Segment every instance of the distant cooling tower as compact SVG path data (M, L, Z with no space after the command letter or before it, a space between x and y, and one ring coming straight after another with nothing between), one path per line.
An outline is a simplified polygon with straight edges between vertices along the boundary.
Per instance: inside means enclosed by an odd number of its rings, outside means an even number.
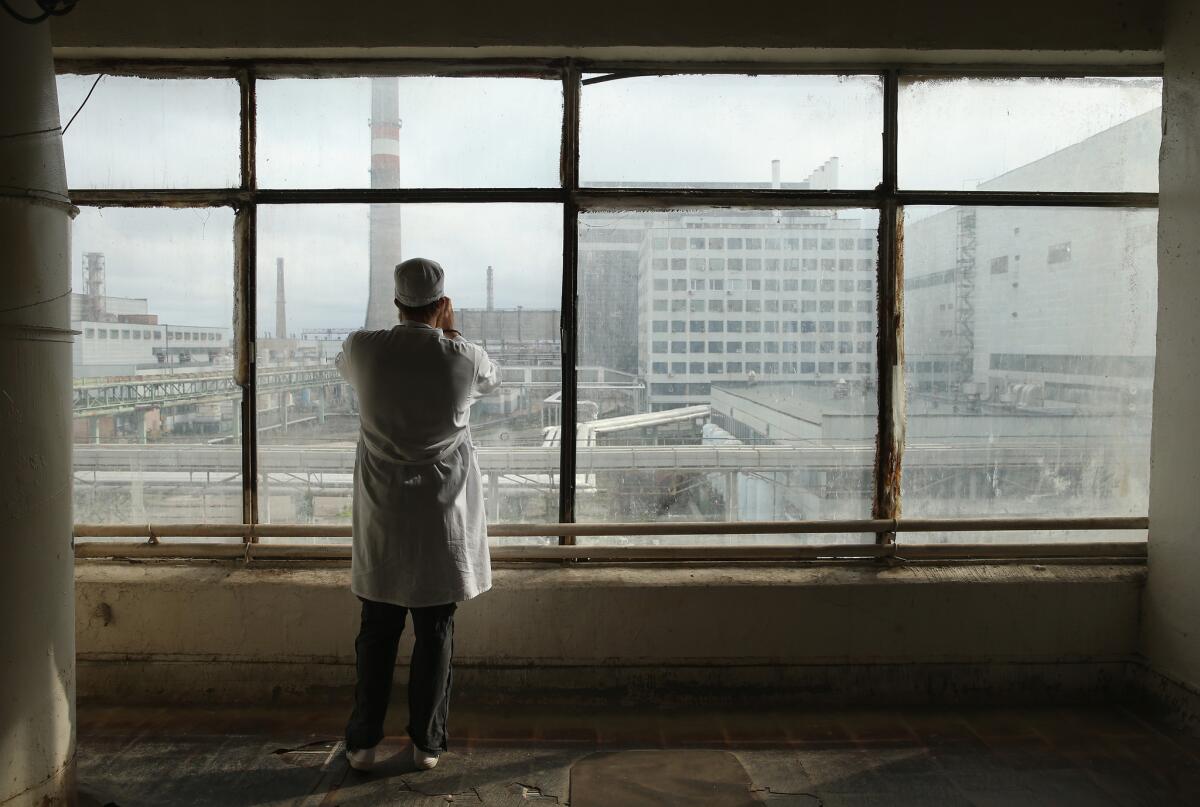
M401 261L401 213L399 204L372 204L369 213L370 239L370 261L369 294L365 325L369 329L389 328L398 322L394 301L393 273L395 265ZM370 176L372 188L395 188L400 186L400 156L399 81L395 78L372 78L371 83L371 167Z

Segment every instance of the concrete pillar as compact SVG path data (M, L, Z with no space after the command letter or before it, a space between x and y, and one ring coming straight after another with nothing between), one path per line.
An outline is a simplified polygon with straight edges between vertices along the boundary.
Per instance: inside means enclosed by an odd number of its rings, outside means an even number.
M1148 580L1143 607L1143 648L1152 668L1170 684L1165 688L1173 694L1189 693L1193 708L1200 688L1200 640L1196 637L1200 619L1200 524L1200 421L1196 416L1200 403L1200 377L1195 370L1200 336L1200 229L1195 225L1200 218L1200 7L1195 2L1169 2L1166 20L1164 126L1160 173L1159 257L1157 351L1154 383Z
M69 330L69 228L72 209L67 196L48 24L24 25L0 13L0 238L0 390L0 526L0 704L0 805L55 805L73 802L75 754L75 667L71 479L71 382L72 336ZM37 10L32 3L17 3L21 11Z

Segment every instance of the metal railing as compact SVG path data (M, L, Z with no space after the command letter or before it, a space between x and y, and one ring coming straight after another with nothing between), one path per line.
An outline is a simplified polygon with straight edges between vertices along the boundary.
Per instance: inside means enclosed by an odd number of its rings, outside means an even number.
M808 521L681 522L494 524L487 529L491 538L678 536L695 537L699 543L689 546L565 545L497 546L490 549L494 561L596 560L601 561L797 561L898 560L1065 559L1097 558L1137 560L1146 558L1145 541L996 544L868 544L704 546L704 537L736 535L768 535L963 532L1146 530L1150 526L1148 517L1070 518L1003 518L814 520ZM144 538L145 542L97 542L76 544L77 558L125 558L146 557L349 560L352 548L347 543L320 545L258 543L261 538L351 538L349 525L234 524L80 525L75 527L75 537L115 539ZM169 539L240 538L244 544L175 542Z

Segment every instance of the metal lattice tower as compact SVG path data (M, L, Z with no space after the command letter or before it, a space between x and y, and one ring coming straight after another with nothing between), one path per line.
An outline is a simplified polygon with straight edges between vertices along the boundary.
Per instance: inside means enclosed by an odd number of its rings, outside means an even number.
M84 304L82 315L86 321L102 321L106 310L105 295L105 257L103 253L95 252L88 252L83 254L83 274Z
M977 209L970 207L958 207L957 212L956 280L955 363L954 367L955 397L961 397L964 393L964 385L972 381L975 344L975 309L977 233L976 226Z

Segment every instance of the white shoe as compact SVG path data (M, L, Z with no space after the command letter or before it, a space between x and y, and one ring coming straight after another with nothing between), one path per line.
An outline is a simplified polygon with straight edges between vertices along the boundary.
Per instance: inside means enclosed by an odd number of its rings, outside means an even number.
M413 748L413 757L416 767L420 770L428 770L434 768L437 764L439 760L439 755L428 753L414 745Z
M346 754L347 759L351 768L358 771L369 771L374 767L376 747L365 749L351 750L347 749Z

